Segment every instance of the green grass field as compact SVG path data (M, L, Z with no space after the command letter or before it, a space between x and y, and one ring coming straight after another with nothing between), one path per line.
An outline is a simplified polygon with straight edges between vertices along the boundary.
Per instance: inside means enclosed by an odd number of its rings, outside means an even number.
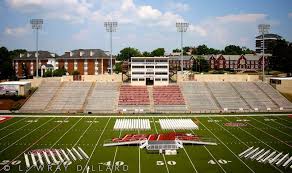
M141 173L182 173L195 172L204 173L227 172L245 173L252 172L262 173L283 172L292 172L292 168L278 167L269 164L260 163L254 160L240 158L238 155L249 147L253 146L280 152L292 154L292 119L288 115L282 116L267 116L232 116L218 117L214 116L210 117L191 117L194 121L198 122L199 130L191 131L181 131L179 132L193 133L216 140L218 146L209 146L185 145L183 149L180 149L177 155L171 156L149 153L144 149L140 149L136 146L102 147L105 140L131 133L143 133L143 134L168 132L161 129L158 122L159 116L144 115L151 121L151 131L114 131L113 126L117 117L15 117L0 124L0 172L91 172L118 172ZM42 171L35 168L27 169L23 153L27 153L32 150L53 148L58 149L72 148L73 147L80 147L87 153L90 158L89 160L78 160L73 162L66 168L62 165L58 167L54 165L49 169L46 165ZM229 122L239 122L244 123L248 126L242 127L230 127L223 125ZM135 116L131 116L131 118L142 118ZM113 165L123 165L118 167L113 167ZM89 166L89 171L83 168ZM180 116L175 118L184 118ZM111 170L108 168L115 168Z

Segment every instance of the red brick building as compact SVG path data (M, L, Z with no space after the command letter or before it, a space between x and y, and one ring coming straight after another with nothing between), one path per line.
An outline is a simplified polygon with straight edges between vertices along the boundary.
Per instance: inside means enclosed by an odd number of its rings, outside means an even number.
M65 52L63 55L59 56L57 54L46 51L39 51L39 73L41 77L48 68L55 70L56 69L64 68L70 75L76 70L82 75L95 75L108 73L110 70L110 56L105 51L98 49L79 49L68 52ZM14 58L14 66L17 76L21 78L28 76L34 76L36 73L35 68L36 70L36 52L32 51L34 52L29 52L24 54L20 54L19 56ZM113 57L113 66L115 63L115 57Z

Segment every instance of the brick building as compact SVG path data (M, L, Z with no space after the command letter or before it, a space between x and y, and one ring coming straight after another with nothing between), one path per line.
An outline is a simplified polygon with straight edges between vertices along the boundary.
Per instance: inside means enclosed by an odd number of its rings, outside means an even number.
M105 51L98 49L79 49L68 52L65 52L63 55L59 56L57 54L46 51L39 51L39 74L42 76L49 68L54 70L58 69L63 68L70 74L75 70L80 72L81 75L95 75L108 73L110 70L110 56ZM36 69L36 51L30 51L24 54L21 54L17 57L14 58L14 66L16 73L19 78L23 78L29 76L34 76L36 73L35 69ZM115 63L115 57L113 57L113 66Z

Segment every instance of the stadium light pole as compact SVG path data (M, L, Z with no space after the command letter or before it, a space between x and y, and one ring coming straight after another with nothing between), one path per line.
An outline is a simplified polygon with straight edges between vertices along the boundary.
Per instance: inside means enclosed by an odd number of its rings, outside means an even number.
M260 24L259 26L258 24L259 33L262 34L262 41L263 39L262 48L262 79L263 77L262 81L264 82L265 76L265 56L264 58L265 54L265 48L264 39L264 35L269 33L270 25L268 24Z
M35 29L36 31L36 77L38 77L38 30L42 28L43 20L44 19L32 19L31 18L30 23L32 27L32 29Z
M177 22L176 25L177 31L181 33L181 72L183 75L183 32L186 32L189 25L189 23L181 22Z
M110 72L112 76L113 72L113 70L112 63L113 65L112 60L112 32L116 32L116 28L118 27L118 23L116 22L104 22L104 26L106 29L106 31L110 33L110 66L111 70Z

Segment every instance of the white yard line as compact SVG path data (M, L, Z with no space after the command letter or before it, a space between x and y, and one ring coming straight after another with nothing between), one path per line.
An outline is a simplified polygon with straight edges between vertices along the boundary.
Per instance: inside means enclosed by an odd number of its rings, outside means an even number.
M94 147L94 148L91 153L87 162L86 161L86 165L85 165L83 170L82 173L84 173L86 170L90 160L91 160L92 157L94 152L95 152L96 148L97 147L102 136L105 131L106 127L107 128L109 121L110 123L111 118L110 117L106 124L104 128L97 141Z
M51 119L47 121L40 126L31 131L25 135L20 138L16 141L5 148L0 151L0 153L1 153L6 150L12 146L16 143L24 138L34 132L41 127L48 123Z
M0 131L5 129L15 124L28 118L29 117L24 117L26 118L22 118L15 122L11 124L0 129ZM8 121L9 121L9 120L8 119Z
M189 156L189 155L184 147L183 148L183 149L185 153L188 158L188 159L192 166L195 172L198 173L198 172L193 162ZM174 129L172 130L175 132L176 132Z
M216 163L221 169L224 173L227 173L223 167L222 167L220 163L218 163L217 159L216 159L206 146L204 144L204 147L205 149L214 160ZM193 130L191 129L190 131L194 134L195 134Z
M115 165L115 161L118 149L118 146L116 146L116 148L114 156L112 163L111 172L112 173ZM122 129L118 130L120 131L119 134L119 138L121 138ZM124 119L125 119L125 118L124 117Z
M270 114L266 113L268 114L234 114L220 115L222 114L209 115L199 114L201 115L187 114L169 115L163 115L163 114L156 117L162 118L173 117L201 117L205 118L206 116L213 117L250 117L267 116L271 117L275 116L279 117L280 116L285 116L292 115L288 113L284 114ZM98 118L119 118L122 116L120 115L10 115L8 116L15 117L75 117L80 118L86 116L86 117L95 118L95 117ZM138 118L136 117L145 118L151 118L156 116L150 115L123 115L123 117L130 118Z
M166 167L167 172L169 173L169 169L165 158L164 154L162 154L164 161L164 163ZM152 121L153 121L156 133L158 134L158 131L156 125L155 119L154 119L152 115Z
M29 122L31 123L28 123L24 125L23 126L18 128L15 130L14 130L10 133L6 135L1 138L0 139L1 140L14 133L18 131L31 124L33 122Z
M250 117L252 119L266 126L268 126L268 127L278 131L279 132L286 135L290 137L292 137L292 135L291 135L280 130L272 126L270 126L254 118Z
M138 153L139 151L138 155L139 154L138 160L139 166L138 164L139 173L141 173L141 158L140 149L141 151L140 146L138 146ZM138 127L138 134L140 134L140 131ZM139 116L138 119L139 121Z
M231 152L234 156L248 168L251 172L255 173L254 170L253 170L243 161L229 148L226 144L222 141L210 130L201 122L199 123L202 124L205 128L206 129L218 140Z
M270 121L277 124L278 124L283 127L290 129L292 129L292 127L290 127L281 123L280 123L276 121ZM291 123L291 125L292 125L292 124Z
M292 125L292 117L291 119L290 117L291 121L288 120L279 116L278 118L277 116L277 118L282 120Z
M46 136L50 133L60 125L63 123L61 123L59 124L53 128L48 132L42 136L36 141L28 147L22 152L8 163L8 165L13 161L19 157L23 155L23 153L24 153L37 143ZM41 127L54 119L55 118L52 118L50 119L43 124L37 128L37 129ZM2 168L1 168L0 171L4 169Z
M250 123L246 122L247 124L262 132L270 136L280 142L292 148L292 145L289 145L289 144L274 136L261 129L259 129L259 128L255 126Z
M78 139L74 144L72 148L75 147L82 138L84 135L92 125L93 123L96 119L95 117L94 119L86 129Z
M251 136L265 145L274 150L277 151L277 150L264 142L258 138L256 137L252 134L245 130L244 128L240 127L239 127L241 130ZM277 167L275 165L271 165L280 172L283 173L283 171L282 171ZM226 118L224 118L226 121L230 122L232 121L230 121Z

